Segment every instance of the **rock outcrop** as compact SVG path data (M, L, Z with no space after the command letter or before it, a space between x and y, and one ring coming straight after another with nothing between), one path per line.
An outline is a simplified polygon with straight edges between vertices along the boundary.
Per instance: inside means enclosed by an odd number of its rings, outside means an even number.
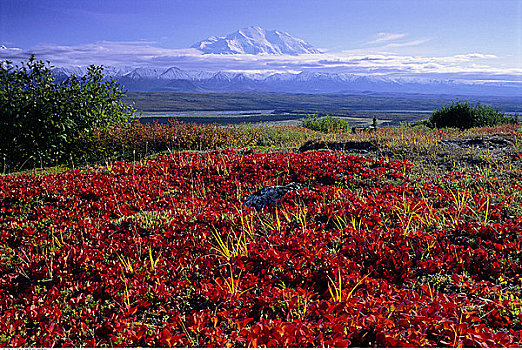
M464 138L452 139L446 139L440 140L441 145L450 146L458 148L472 148L494 150L503 150L507 148L513 147L515 142L511 140L512 136L504 135L483 135L477 136Z
M246 206L255 208L256 210L260 210L266 207L270 207L277 206L279 201L287 192L302 189L307 187L302 184L293 182L286 185L280 186L272 186L266 187L256 192L249 195L243 203Z

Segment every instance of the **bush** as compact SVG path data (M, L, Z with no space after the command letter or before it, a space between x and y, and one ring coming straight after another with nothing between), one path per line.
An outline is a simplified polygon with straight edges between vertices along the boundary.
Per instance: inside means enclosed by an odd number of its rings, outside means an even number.
M302 121L304 127L309 128L309 129L326 133L347 131L350 127L346 121L342 119L330 116L327 116L324 118L319 119L317 115L309 116Z
M114 80L106 80L102 73L103 67L90 66L86 75L80 78L74 75L59 83L55 82L49 62L37 61L32 57L27 61L15 66L8 61L0 61L0 156L3 155L5 163L21 168L33 167L39 165L53 165L66 162L72 157L81 157L82 147L77 142L80 134L88 134L90 130L118 123L126 123L135 112L133 108L125 105L121 100L124 95Z
M423 129L428 130L433 128L433 126L430 121L431 120L419 120L421 121L416 121L408 124L408 127L415 129Z
M305 142L313 139L317 136L317 132L310 130L311 129L295 126L259 126L256 128L260 129L260 136L257 142L257 146L266 147L280 147L284 148L293 147L298 147Z
M475 127L494 126L499 124L514 123L518 122L518 115L515 114L513 117L506 116L498 110L488 106L484 106L479 103L473 106L467 101L452 101L452 104L448 106L444 106L434 111L429 121L432 127L442 128L449 127L464 129Z

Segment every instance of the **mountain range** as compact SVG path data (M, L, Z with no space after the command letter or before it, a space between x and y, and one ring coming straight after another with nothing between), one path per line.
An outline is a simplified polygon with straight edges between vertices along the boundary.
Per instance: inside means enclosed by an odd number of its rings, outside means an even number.
M258 92L289 93L318 93L353 94L385 93L442 94L509 96L520 96L522 89L522 83L466 83L449 80L391 78L387 77L364 76L346 73L334 73L312 72L263 74L234 73L223 71L216 72L198 71L186 71L176 67L162 69L147 67L130 68L126 67L105 67L104 73L112 77L128 91L150 91L195 92L207 93L214 92L232 92L236 93L245 92L253 93ZM80 67L61 67L52 69L56 79L60 81L73 74L80 76L86 74L86 68Z
M299 73L242 73L223 71L204 71L184 70L178 67L161 68L153 67L105 67L104 73L112 77L130 91L212 92L233 92L314 93L358 94L379 93L450 94L467 95L520 96L522 92L522 82L509 82L469 83L451 80L439 80L423 78L399 78L387 76L377 76L346 73L330 73L305 70ZM203 56L207 54L222 55L237 55L241 54L256 55L305 55L322 53L305 41L278 30L266 30L255 26L242 29L222 37L213 36L194 44L192 48L201 51ZM80 76L86 74L86 67L60 67L53 70L55 76L59 81L73 74Z

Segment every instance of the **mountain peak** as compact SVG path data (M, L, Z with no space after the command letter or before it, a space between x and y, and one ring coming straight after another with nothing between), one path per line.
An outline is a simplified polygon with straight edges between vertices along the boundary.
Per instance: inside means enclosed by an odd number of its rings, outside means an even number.
M239 29L237 32L246 36L251 37L257 35L264 35L264 34L266 31L262 28L258 26L249 26L251 27L247 27Z
M252 26L250 27L242 28L233 33L220 37L212 36L191 46L201 51L205 54L251 54L255 55L260 54L289 55L312 54L321 53L305 41L294 37L287 33L276 30L266 30L258 26Z

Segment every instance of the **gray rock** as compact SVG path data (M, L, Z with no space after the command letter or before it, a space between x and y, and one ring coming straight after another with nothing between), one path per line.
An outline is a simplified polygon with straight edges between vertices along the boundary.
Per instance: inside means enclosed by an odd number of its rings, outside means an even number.
M481 149L498 150L502 150L514 146L514 142L508 138L509 136L485 135L479 136L465 138L453 139L444 139L440 140L440 143L445 146L450 146L458 148L474 148Z
M276 206L278 205L278 201L282 198L284 194L290 191L294 191L300 189L307 188L302 184L293 182L283 186L272 186L266 187L256 192L249 195L243 203L243 205L254 208L257 210L261 210L262 208Z

